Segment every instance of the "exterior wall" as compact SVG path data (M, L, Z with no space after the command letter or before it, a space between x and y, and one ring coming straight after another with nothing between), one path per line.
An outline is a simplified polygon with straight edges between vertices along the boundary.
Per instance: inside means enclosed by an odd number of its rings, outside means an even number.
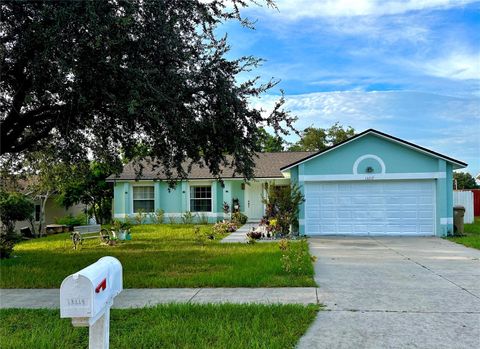
M68 209L64 207L59 205L55 202L55 198L51 197L47 201L45 208L45 224L55 224L57 219L61 218L68 215L76 216L84 212L86 206L82 204L78 204L70 207ZM14 228L18 231L24 227L31 227L30 222L28 221L17 221ZM34 222L35 226L35 231L39 232L38 231L39 222ZM35 202L36 205L41 203ZM32 213L35 214L35 212ZM87 222L84 223L87 224Z
M290 169L292 182L297 180L302 191L305 182L340 181L367 181L397 179L407 180L412 179L434 179L436 191L436 236L444 236L453 231L453 172L452 164L438 158L418 151L376 135L369 134L355 140L331 151L309 160ZM300 206L300 233L305 234L304 220L305 216L305 203ZM371 167L372 172L368 172L367 167Z
M155 195L154 199L155 205L155 210L163 209L165 213L165 222L168 222L169 217L174 217L178 223L185 212L190 211L190 186L195 185L210 185L212 192L212 212L197 213L198 220L201 215L207 216L210 223L224 219L223 206L223 201L228 202L231 207L233 198L238 198L241 206L242 212L244 207L244 190L242 190L242 180L225 180L223 184L219 181L207 180L202 180L198 181L183 181L178 183L174 188L170 188L167 182L157 181L117 181L114 185L114 200L113 211L115 219L130 219L135 217L133 210L133 186L153 186Z
M155 195L154 199L155 205L155 210L163 209L165 213L165 222L168 222L169 217L175 217L176 221L180 223L180 219L185 212L190 211L190 186L197 185L210 185L212 189L212 212L197 213L197 217L204 215L208 216L208 220L212 223L227 218L223 211L223 203L226 202L232 207L233 199L239 199L241 213L245 213L245 190L241 188L244 180L238 179L224 180L223 187L221 181L207 180L202 180L184 181L180 182L173 188L168 188L168 183L160 181L117 181L114 185L114 198L113 213L115 219L131 219L135 217L133 210L133 186L153 186ZM280 179L264 180L259 180L263 183L267 182L282 185L289 184L291 179L281 178ZM150 221L147 217L147 223Z

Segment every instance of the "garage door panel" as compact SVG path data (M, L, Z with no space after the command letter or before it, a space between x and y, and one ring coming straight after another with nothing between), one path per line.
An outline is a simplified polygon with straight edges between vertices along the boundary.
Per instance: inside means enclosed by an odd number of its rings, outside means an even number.
M375 234L382 235L386 234L395 235L434 235L435 204L434 181L377 181L375 182L347 182L309 183L305 184L305 225L307 234L353 234L358 235Z

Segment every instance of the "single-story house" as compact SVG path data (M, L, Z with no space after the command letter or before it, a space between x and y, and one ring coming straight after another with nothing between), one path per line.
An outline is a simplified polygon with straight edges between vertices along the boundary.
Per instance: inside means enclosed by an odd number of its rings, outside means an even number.
M212 176L206 168L194 167L186 180L179 182L175 189L169 189L166 179L154 171L145 168L141 179L137 179L132 164L126 165L121 175L107 179L114 183L114 218L131 218L140 209L150 212L160 209L164 210L166 217L180 217L187 211L203 215L213 221L224 218L223 203L239 202L241 211L247 215L250 221L259 221L263 215L265 208L261 201L269 185L288 185L296 183L304 195L305 201L300 208L300 233L307 235L395 235L444 236L453 231L453 195L452 174L453 170L467 167L465 163L373 129L369 129L343 142L318 152L281 152L256 154L255 179L247 183L241 178L235 178L230 168L224 168L223 185Z

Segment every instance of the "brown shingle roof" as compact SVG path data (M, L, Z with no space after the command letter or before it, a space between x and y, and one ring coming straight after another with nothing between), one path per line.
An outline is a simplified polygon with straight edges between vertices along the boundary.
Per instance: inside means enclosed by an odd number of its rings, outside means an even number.
M283 178L281 168L304 158L316 152L274 152L272 153L259 153L254 157L255 161L254 178ZM167 178L160 169L153 169L146 162L142 162L144 166L140 180L151 180L155 179L162 180L166 180ZM125 165L122 173L117 176L113 175L107 178L107 181L122 180L133 180L137 179L137 172L133 163ZM211 179L215 178L210 172L207 167L201 167L197 164L192 166L191 172L188 175L188 179ZM233 178L233 169L229 167L223 167L221 177L224 178ZM237 174L235 177L242 177Z

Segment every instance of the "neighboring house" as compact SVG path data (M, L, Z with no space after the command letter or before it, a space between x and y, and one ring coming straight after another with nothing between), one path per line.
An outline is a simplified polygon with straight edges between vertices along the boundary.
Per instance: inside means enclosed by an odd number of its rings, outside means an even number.
M256 158L255 179L245 184L241 178L232 178L231 169L224 168L224 186L212 177L206 168L194 167L187 180L179 182L174 190L169 190L164 178L145 169L140 180L135 180L135 172L132 165L127 165L122 174L116 177L109 177L109 181L114 182L114 218L132 217L140 208L151 212L162 208L168 216L178 217L189 211L207 215L212 222L224 217L222 207L223 202L232 203L233 199L238 199L241 211L247 215L251 221L257 221L265 214L262 199L268 185L287 185L297 182L306 199L300 207L300 233L307 235L429 235L445 236L449 232L453 232L453 199L452 170L467 167L465 163L375 130L369 129L339 144L319 152L311 153L300 152L260 153Z
M85 212L86 206L83 204L79 204L66 208L60 205L55 202L55 196L51 196L53 197L48 198L45 206L45 225L55 224L57 219L61 218L68 215L76 216L80 214ZM38 234L38 230L40 223L40 206L41 204L39 200L33 200L35 204L33 213L35 230ZM17 221L15 227L17 231L24 227L31 227L30 222L26 221Z
M61 218L68 215L76 216L86 211L86 205L82 204L79 204L66 208L58 204L55 200L56 196L53 194L52 196L48 197L45 206L45 225L54 224L58 218ZM33 196L29 191L29 187L36 178L32 177L27 180L22 179L13 181L9 180L10 181L1 180L0 185L5 189L11 191L16 191L21 192L29 196L34 203L34 210L32 213L34 220L33 222L36 234L40 225L41 204L41 200ZM15 225L15 230L18 231L22 228L27 227L31 229L31 225L29 221L17 221Z

